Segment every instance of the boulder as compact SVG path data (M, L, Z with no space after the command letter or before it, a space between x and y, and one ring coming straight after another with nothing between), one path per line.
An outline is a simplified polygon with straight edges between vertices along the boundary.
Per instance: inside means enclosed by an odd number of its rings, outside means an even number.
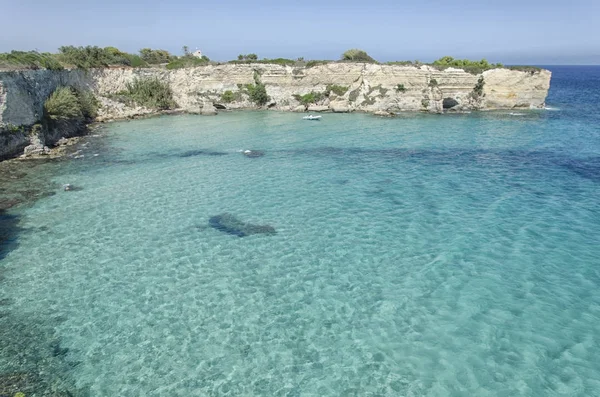
M320 105L312 105L308 107L308 111L311 112L322 112L329 111L329 107L328 106Z
M378 110L373 113L374 115L384 117L393 117L394 115L395 114L387 111L382 110Z
M36 145L30 145L26 147L25 146L23 156L26 157L43 155L47 155L50 153L50 149L46 146Z
M255 150L245 150L242 152L244 156L252 158L256 158L264 156L265 153L263 151Z
M336 113L346 113L350 112L350 108L347 105L343 104L331 104L330 106L332 111Z
M75 186L71 184L64 184L63 186L63 190L66 191L77 191L82 190L82 188L77 186Z
M214 106L210 105L210 106L203 106L200 112L201 115L216 115L218 114L217 110Z

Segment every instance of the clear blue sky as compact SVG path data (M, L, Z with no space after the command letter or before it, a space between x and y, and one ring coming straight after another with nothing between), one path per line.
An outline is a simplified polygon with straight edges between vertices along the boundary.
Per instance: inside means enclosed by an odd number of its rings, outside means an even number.
M114 46L129 52L137 52L141 47L163 48L179 55L182 45L200 49L213 60L229 60L241 53L257 53L261 59L277 57L316 59L337 59L345 49L362 48L379 61L398 60L413 60L430 61L445 55L474 58L510 64L600 64L600 0L503 0L497 1L475 0L410 0L345 0L264 1L224 0L103 0L0 0L0 52L16 49L24 50L55 51L60 45L85 45Z

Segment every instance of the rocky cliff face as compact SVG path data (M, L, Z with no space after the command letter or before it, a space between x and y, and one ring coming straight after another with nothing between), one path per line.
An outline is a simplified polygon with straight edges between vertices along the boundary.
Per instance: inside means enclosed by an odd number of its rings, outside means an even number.
M343 95L332 93L309 106L313 110L386 112L413 111L439 112L445 109L460 110L508 108L536 108L543 107L550 83L550 72L545 70L533 73L503 69L492 69L477 76L458 69L437 70L429 66L420 67L341 63L332 63L309 68L273 65L221 65L169 71L150 69L99 70L90 73L90 83L101 96L123 90L127 82L141 76L156 77L171 84L178 105L185 111L198 112L205 106L217 104L230 108L253 108L243 85L254 83L254 71L258 73L271 99L267 106L280 110L305 110L294 96L307 94L311 92L326 93L328 85L337 85L347 90ZM236 100L230 103L223 103L222 94L226 91L232 91ZM483 82L481 93L475 92L481 77Z
M91 90L98 96L102 105L99 120L122 118L152 113L150 109L129 106L111 99L111 95L125 89L127 83L141 77L156 77L170 84L176 101L183 112L214 114L215 107L233 109L257 107L250 101L245 85L254 83L256 74L265 86L270 99L266 106L273 109L291 111L327 111L342 112L359 111L376 112L425 111L430 112L543 107L548 92L551 75L549 71L528 72L503 69L492 69L476 75L452 68L441 71L429 66L405 66L345 63L332 63L309 68L261 64L237 64L215 65L169 71L161 69L113 69L58 71L40 70L36 71L0 72L0 157L14 155L28 145L28 129L42 118L44 100L60 85L68 85ZM302 105L299 96L311 93L324 94L313 103ZM222 96L227 90L232 92L230 100L226 102ZM334 92L327 87L332 85L338 86Z

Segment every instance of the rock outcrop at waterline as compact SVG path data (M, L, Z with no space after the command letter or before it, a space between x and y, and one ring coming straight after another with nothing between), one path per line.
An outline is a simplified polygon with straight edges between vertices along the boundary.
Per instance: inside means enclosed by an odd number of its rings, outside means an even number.
M127 84L138 78L156 78L169 83L180 111L201 114L214 114L220 109L247 109L258 108L250 99L248 85L255 84L257 76L265 87L270 100L261 107L284 111L323 111L344 112L361 111L386 114L404 111L440 112L444 111L531 108L543 107L550 83L551 73L546 70L521 71L505 69L491 69L479 74L471 74L460 69L449 68L442 71L428 65L418 66L382 65L358 63L332 63L311 67L284 66L271 64L227 64L172 70L154 68L146 69L112 69L50 71L40 70L0 72L0 158L20 153L29 143L28 130L43 117L43 102L58 86L65 85L91 90L100 101L99 121L154 114L154 110L119 102L113 99L114 95L126 89Z

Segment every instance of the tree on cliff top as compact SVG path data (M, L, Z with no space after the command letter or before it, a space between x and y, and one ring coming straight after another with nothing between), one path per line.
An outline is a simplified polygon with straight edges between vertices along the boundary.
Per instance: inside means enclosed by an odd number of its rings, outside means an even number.
M371 57L364 51L359 49L350 49L343 53L341 59L346 61L363 62L375 63L378 62Z
M243 61L253 61L258 60L258 56L256 54L252 53L250 54L242 54L238 55L238 60Z
M73 46L63 46L59 48L59 59L66 64L75 66L83 69L107 67L113 60L112 55L104 49L96 46L77 47Z
M155 50L148 48L144 48L139 51L141 58L145 61L150 64L159 64L166 63L170 62L174 58L168 51L159 49Z

